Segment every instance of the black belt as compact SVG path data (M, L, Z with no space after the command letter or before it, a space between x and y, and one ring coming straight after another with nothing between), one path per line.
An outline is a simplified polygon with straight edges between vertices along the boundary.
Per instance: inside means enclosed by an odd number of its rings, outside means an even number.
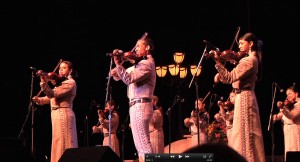
M143 103L152 102L152 99L150 98L137 98L135 99L131 99L131 101L129 103L130 107L136 104L137 103Z
M56 110L62 108L70 108L68 107L51 107L51 110Z
M233 92L239 94L237 93L241 93L243 91L248 90L252 90L252 88L250 87L246 87L241 89L233 88Z

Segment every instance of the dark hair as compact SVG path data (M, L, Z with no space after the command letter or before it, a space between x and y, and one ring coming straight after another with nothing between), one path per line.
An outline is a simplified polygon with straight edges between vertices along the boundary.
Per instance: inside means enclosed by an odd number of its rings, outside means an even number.
M68 65L69 69L72 69L73 71L74 67L73 63L69 62L71 61L63 61L60 63L64 63Z
M112 100L108 100L105 102L110 104L110 106L114 106L114 110L117 110L118 108L118 106L116 102L114 101L116 100L110 99Z
M251 42L252 41L254 45L253 46L251 49L252 51L256 51L257 56L259 64L258 67L259 65L257 77L257 81L261 81L262 79L263 74L262 63L262 52L263 42L260 40L258 40L255 34L248 32L249 33L245 33L242 37L241 35L240 40L244 40L248 42Z
M255 35L252 33L245 33L244 35L240 37L240 40L244 40L248 42L252 41L254 45L251 50L256 51L258 50L258 45L257 47L258 40L256 36L257 35Z
M74 78L78 78L78 73L75 69L74 71L74 66L72 62L68 61L63 61L60 63L64 63L68 65L69 69L73 69L72 70L71 76Z
M291 86L286 89L289 89L295 92L298 92L299 94L299 88L297 84L295 83L293 83L292 86Z
M196 146L195 146L183 152L186 153L213 153L213 161L216 162L222 162L226 160L228 161L239 162L247 162L247 160L240 154L232 148L225 143L207 143Z
M150 47L149 51L152 52L153 52L154 48L155 47L153 42L151 38L147 37L143 39L145 44L145 45L149 45Z

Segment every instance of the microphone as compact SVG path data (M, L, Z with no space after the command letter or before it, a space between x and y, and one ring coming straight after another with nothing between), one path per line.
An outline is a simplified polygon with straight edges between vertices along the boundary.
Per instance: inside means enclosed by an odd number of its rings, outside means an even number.
M94 100L92 100L92 106L94 106L98 108L100 108L100 104L99 104Z
M209 46L217 50L218 52L219 50L220 49L208 41L207 40L203 40L203 44L204 43Z
M38 71L36 68L32 67L29 68L34 71Z
M119 50L115 53L107 53L106 56L110 56L110 57L114 56L118 56L124 53L122 50Z
M275 82L272 83L274 84L276 88L278 88L280 93L283 93L284 91L284 89L283 89Z
M224 99L224 97L222 96L217 95L219 94L214 94L212 95L216 98L214 99L217 100L223 101Z
M182 98L181 97L180 102L185 102L185 100L186 99Z
M178 95L176 95L173 102L172 106L168 108L167 113L166 111L166 115L169 115L170 112L173 107L180 102L180 103L185 102L185 99L182 98Z
M185 102L185 99L180 97L181 96L177 95L175 97L175 101L178 102Z

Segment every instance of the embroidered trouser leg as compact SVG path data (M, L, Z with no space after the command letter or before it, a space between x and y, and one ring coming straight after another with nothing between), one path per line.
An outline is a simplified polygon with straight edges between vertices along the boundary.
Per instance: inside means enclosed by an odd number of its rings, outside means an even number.
M153 102L149 102L147 103L138 103L130 107L130 123L132 131L134 143L140 158L144 159L145 152L146 153L153 153L153 152L150 141L149 124L153 114L152 103Z

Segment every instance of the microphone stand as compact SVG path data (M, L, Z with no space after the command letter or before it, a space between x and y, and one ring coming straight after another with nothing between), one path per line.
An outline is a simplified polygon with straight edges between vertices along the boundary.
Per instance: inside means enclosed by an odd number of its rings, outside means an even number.
M207 112L207 117L206 115L207 119L207 124L210 124L210 112L213 105L217 99L217 96L213 95L211 95L210 98L209 108Z
M169 125L169 154L172 152L170 152L171 150L171 112L175 105L179 102L182 102L179 100L181 100L179 96L177 95L176 95L173 102L172 106L169 107L166 113L167 117L168 115Z
M121 133L119 132L122 131L122 147L121 145L122 151L122 161L124 161L124 146L125 136L125 132L127 129L129 117L129 112L125 120L122 124L120 128L117 133Z
M35 155L34 142L34 113L35 109L34 104L32 99L33 95L32 96L33 92L33 82L35 77L33 68L32 70L31 80L31 84L29 100L28 112L26 116L25 120L19 133L18 138L19 139L23 141L22 143L25 147L26 144L24 143L26 143L24 137L24 129L27 122L29 118L30 113L31 111L31 120L32 118L31 123L31 152L33 156Z
M274 88L274 90L272 96L272 104L270 113L268 126L268 130L271 134L272 150L271 149L272 153L271 152L272 156L271 154L272 157L272 162L274 162L274 136L273 123L272 125L273 121L273 117L272 119L273 114L274 104L276 93L277 88ZM272 89L273 87L274 82L272 85Z
M91 101L89 109L89 111L86 116L85 121L85 134L84 143L87 148L89 145L89 130L88 132L89 128L89 118L91 113L91 109L92 110L95 103L94 102L96 101Z
M201 64L203 59L207 52L207 44L204 49L203 53L200 60L196 69L196 71L192 78L191 83L190 81L189 88L190 88L195 77Z
M199 114L200 116L200 111L198 105L198 97L199 99L198 90L198 84L195 86L197 87L196 92L197 92L196 97L197 95L197 101L196 99L197 103L197 107L196 105L197 111L196 109L197 113L197 118L198 126L197 131L198 135L197 133L198 139L198 145L200 145L200 131L201 125L200 118ZM204 102L208 96L211 92L209 91L203 99L202 102L203 104Z
M106 98L105 102L108 101L108 96L110 96L110 101L109 99L110 106L110 108L112 106L111 102L112 104L112 97L110 84L111 82L111 74L110 72L112 68L113 62L113 57L109 57L112 59L110 59L110 63L109 74L107 79L108 79L106 91ZM111 112L112 114L111 108L109 110L108 120L109 118L109 145L111 148ZM103 104L106 105L106 104L107 103Z
M198 112L197 117L198 126L197 130L198 136L197 134L198 138L198 145L200 145L200 141L199 137L200 139L199 128L200 128L199 115L198 100L199 96L198 91L198 83L195 82L196 90L196 97L197 103L196 107L197 109L196 111ZM203 60L203 59L207 52L207 45L206 45L203 51L203 53L199 62L197 66L196 71L193 76L189 85L189 89L190 88L198 71L199 68Z
M199 93L197 92L199 92L198 89L199 85L196 81L195 83L196 93L196 99L197 103L196 104L196 108L195 112L197 115L198 128L197 129L197 134L198 138L197 136L198 140L197 138L198 145L200 145L200 133L199 128L200 130L200 124L201 124L199 120L199 113L200 115L198 104ZM197 73L196 71L195 75ZM198 68L197 69L198 71Z

